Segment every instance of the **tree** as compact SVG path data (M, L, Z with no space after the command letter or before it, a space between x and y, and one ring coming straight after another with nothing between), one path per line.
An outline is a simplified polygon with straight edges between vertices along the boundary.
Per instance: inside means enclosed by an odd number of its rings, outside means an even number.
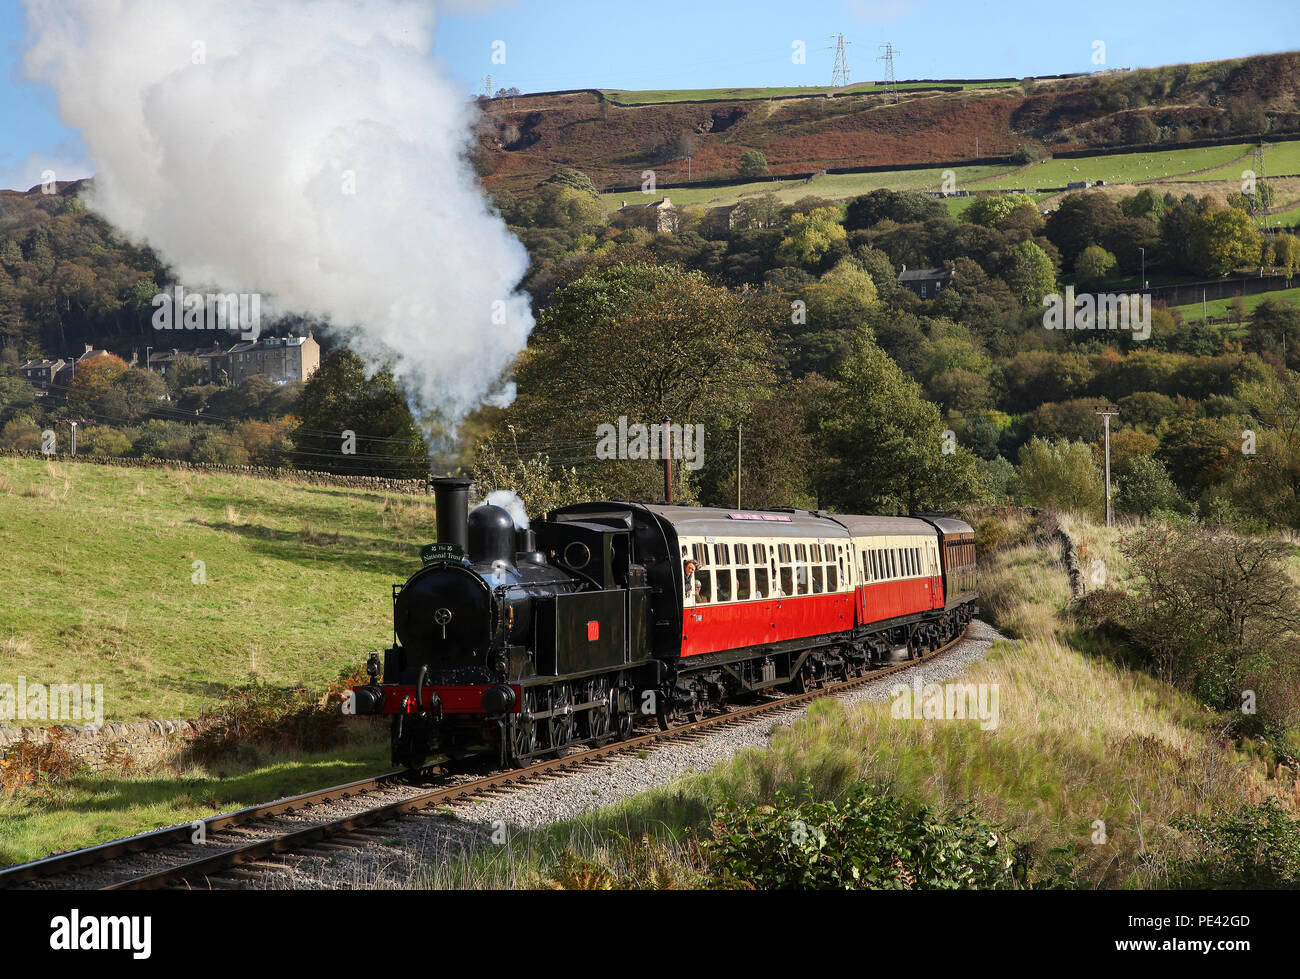
M1074 268L1083 285L1090 287L1095 287L1101 284L1116 264L1115 256L1098 245L1090 245L1081 252L1076 259Z
M1194 230L1191 246L1191 261L1201 273L1213 275L1224 275L1239 267L1256 263L1260 250L1260 235L1250 216L1234 208L1224 207L1203 215Z
M1034 437L1021 449L1017 473L1026 501L1033 505L1094 513L1098 512L1104 493L1102 477L1089 446L1083 441L1062 441L1051 442Z
M368 378L363 360L347 349L330 352L303 388L298 407L300 423L293 437L296 464L301 468L407 477L422 475L428 472L428 446L413 420L408 404L388 372L379 372Z
M560 168L545 179L542 184L556 184L569 187L595 197L599 197L599 190L591 179L582 171L571 168Z
M1123 467L1114 467L1116 479L1115 506L1119 512L1146 518L1158 511L1186 513L1189 509L1186 501L1179 492L1164 467L1158 460L1147 455L1139 455L1129 459Z
M964 221L992 228L1001 227L1016 211L1027 208L1037 217L1038 209L1032 198L1021 194L996 194L977 197L963 212L960 218Z
M1002 277L1018 300L1028 306L1039 307L1043 297L1054 290L1056 279L1056 270L1050 258L1037 243L1026 239L1011 249Z
M208 380L208 371L203 361L196 356L188 354L182 354L173 360L164 378L167 388L173 392L204 383Z
M827 467L819 487L821 503L848 512L913 513L924 510L948 509L984 500L987 490L970 450L946 441L938 407L922 398L919 385L909 379L872 339L862 336L836 376L839 389L820 425Z
M1086 247L1107 241L1115 224L1121 215L1118 207L1111 198L1101 192L1077 192L1065 195L1059 206L1046 220L1045 232L1049 240L1060 250L1063 261L1071 264Z
M119 376L113 384L113 388L124 396L120 401L115 403L115 413L120 413L122 417L107 419L111 421L120 421L126 424L134 424L156 412L167 394L167 386L164 380L159 374L139 368L130 368Z
M838 209L829 207L815 210L807 215L795 215L789 222L786 235L783 239L777 253L778 260L784 263L809 268L815 267L835 243L845 241L848 235L839 221Z
M119 416L104 419L110 422L120 422L124 420L120 416L124 414L121 393L115 388L115 382L129 370L126 362L116 355L102 354L78 365L68 393L68 404L70 409L92 418L98 415L114 415Z
M765 194L752 197L743 198L736 206L732 215L734 231L767 228L775 225L780 221L781 201L773 194Z
M665 416L677 425L704 424L706 438L744 418L757 400L766 397L774 378L772 367L772 326L789 315L789 305L775 294L737 293L711 284L702 274L643 262L596 262L581 276L557 290L553 303L542 312L534 339L517 364L515 376L519 394L505 419L530 439L568 439L596 446L598 428L625 419L627 424L658 425ZM657 467L646 455L605 463L601 483L629 498L659 498ZM685 491L691 473L680 465L674 469Z
M755 149L751 149L743 152L738 170L738 175L743 178L754 180L768 174L768 164L763 153Z
M1300 267L1300 238L1290 233L1280 233L1275 236L1273 241L1274 251L1274 264L1280 268L1286 275L1293 275Z
M852 199L846 204L844 225L847 230L864 230L872 227L884 220L891 220L901 224L907 224L937 220L948 220L948 211L941 202L927 195L913 191L898 192L882 188Z

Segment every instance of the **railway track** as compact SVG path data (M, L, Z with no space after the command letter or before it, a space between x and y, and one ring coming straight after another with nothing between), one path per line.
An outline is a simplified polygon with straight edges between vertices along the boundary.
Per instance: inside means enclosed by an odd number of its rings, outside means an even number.
M936 659L967 637L965 631L931 653L811 690L718 713L665 730L649 732L539 762L525 768L499 772L422 791L299 828L271 828L269 835L247 840L247 834L267 831L266 823L284 815L298 816L313 807L409 787L407 772L394 772L290 797L36 861L0 871L0 887L57 885L58 879L93 868L99 873L114 863L142 855L175 862L143 872L133 870L100 888L107 890L140 890L173 887L205 888L236 887L262 870L284 869L268 860L317 848L359 848L385 835L377 827L398 817L440 805L455 804L537 781L543 777L597 766L617 756L708 735L712 731L801 708L813 700L835 696ZM191 851L223 848L196 858ZM217 833L232 839L218 841L212 838Z

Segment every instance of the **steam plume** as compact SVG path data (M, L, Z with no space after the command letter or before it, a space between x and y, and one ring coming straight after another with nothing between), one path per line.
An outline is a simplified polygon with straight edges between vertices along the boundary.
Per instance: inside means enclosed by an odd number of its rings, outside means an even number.
M132 238L149 242L175 269L185 288L262 294L271 310L327 319L372 369L389 368L407 391L418 418L433 409L453 424L487 398L510 398L496 387L504 370L524 345L533 324L526 298L515 290L527 267L527 253L486 205L464 158L476 110L431 56L434 15L426 3L398 0L25 0L32 36L26 70L54 87L63 119L82 133L97 171L89 206Z

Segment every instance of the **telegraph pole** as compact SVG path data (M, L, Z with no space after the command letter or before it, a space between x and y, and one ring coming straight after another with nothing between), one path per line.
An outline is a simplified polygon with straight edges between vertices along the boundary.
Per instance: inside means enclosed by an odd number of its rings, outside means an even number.
M663 437L664 443L662 455L665 497L665 503L672 504L672 460L670 422L669 416L664 416L663 421Z
M1111 490L1110 450L1110 418L1119 412L1103 410L1095 412L1103 417L1104 429L1105 486L1106 522L1107 527L1113 527L1114 523Z
M741 485L742 455L743 429L743 423L738 423L737 456L736 490L737 494L737 510L741 510Z

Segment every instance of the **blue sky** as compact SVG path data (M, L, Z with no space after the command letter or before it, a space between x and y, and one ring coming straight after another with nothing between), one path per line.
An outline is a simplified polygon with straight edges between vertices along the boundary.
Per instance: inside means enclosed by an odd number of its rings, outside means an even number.
M1106 67L1140 67L1300 48L1300 20L1294 0L1147 0L1146 4L1128 0L1011 0L999 3L970 0L664 0L644 4L589 0L505 0L496 4L455 0L455 12L443 13L435 40L436 53L468 90L481 90L484 76L491 74L494 88L513 86L527 92L567 88L686 88L829 84L833 65L832 34L845 34L854 81L880 78L879 45L889 40L901 53L895 62L898 78L1022 76L1091 70L1095 40L1106 44ZM0 187L30 187L48 165L64 176L91 172L78 136L60 123L49 92L24 80L21 65L26 30L21 0L0 0ZM806 65L792 63L793 42L806 42ZM505 64L493 64L494 43L504 42Z

